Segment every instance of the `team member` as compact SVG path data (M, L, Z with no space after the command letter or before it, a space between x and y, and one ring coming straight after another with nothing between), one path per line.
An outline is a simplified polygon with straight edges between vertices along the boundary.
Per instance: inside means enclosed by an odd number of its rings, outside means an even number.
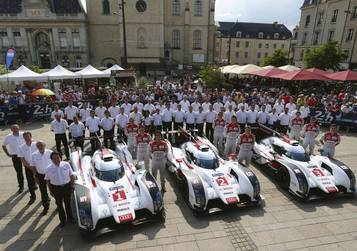
M148 172L149 170L149 162L150 157L149 156L149 149L148 151L149 144L151 140L149 133L145 132L145 127L140 125L138 134L136 136L136 148L137 158L137 162L144 161L145 168Z
M69 160L69 151L68 142L67 138L66 131L68 128L68 124L66 120L62 119L60 114L56 114L55 117L55 121L54 119L51 123L51 130L54 132L55 136L56 148L58 152L62 154L61 147L61 143L63 144L66 157L67 160Z
M154 105L153 106L152 102L150 98L144 106L143 111L145 111L149 113L150 114L152 114L156 109Z
M71 166L68 162L61 161L61 157L60 153L56 152L52 152L50 156L52 164L48 166L45 175L45 179L51 194L55 199L58 213L60 221L60 227L62 228L65 226L66 220L71 223L75 222L72 215L72 211L70 203L71 199L71 195L74 188L74 177ZM63 202L65 206L65 210L63 207Z
M136 143L136 138L138 131L138 126L134 123L134 119L133 118L129 118L129 122L127 125L125 132L127 139L127 143L129 152L134 156L134 152Z
M153 123L155 130L156 132L156 130L161 131L162 129L163 124L162 119L162 117L160 113L160 109L158 107L152 116L153 122Z
M65 109L64 114L68 124L71 124L73 121L73 117L77 115L79 111L77 107L73 105L73 102L71 101L69 101L68 105Z
M266 125L266 124L268 120L268 113L266 111L266 107L267 106L263 105L262 104L261 111L258 112L258 122L259 124Z
M236 154L237 146L237 140L239 136L240 132L240 127L238 123L237 122L237 118L234 116L232 116L231 121L231 123L227 124L225 127L225 133L226 139L224 156L225 154L226 158L229 158L230 154Z
M129 116L131 111L132 105L128 102L128 98L126 97L123 104L121 105L121 109L122 108L124 109L124 113Z
M39 187L41 195L41 198L43 209L42 215L46 215L48 211L50 202L50 199L48 195L46 183L45 179L45 174L48 166L52 164L50 156L52 152L51 150L47 149L46 150L46 145L43 141L39 141L35 144L38 150L32 154L32 169L34 173L35 180Z
M240 126L240 128L244 128L247 122L247 114L245 110L245 106L243 105L241 105L238 112L236 114L237 120Z
M220 152L221 151L223 147L224 133L225 126L226 122L224 121L222 112L219 112L217 116L217 119L215 119L214 124L214 144L217 148Z
M103 129L104 131L103 135L104 139L104 145L107 149L108 148L114 149L114 129L115 123L113 118L111 116L110 118L110 113L107 109L107 111L105 111L105 117L101 120L100 125ZM108 144L108 139L110 142L110 147Z
M142 123L142 117L143 119L142 113L138 111L138 107L134 107L133 105L133 112L130 113L129 118L133 118L134 123L138 126Z
M15 124L11 126L11 131L12 133L7 135L4 140L3 143L2 147L4 151L7 156L12 158L12 162L17 175L18 187L19 187L18 194L22 193L24 189L24 178L23 173L22 164L21 160L19 156L19 149L22 144L24 144L23 132L20 132L19 125ZM8 145L9 149L7 147Z
M337 126L334 124L332 124L329 132L327 132L321 137L320 142L323 146L323 155L328 157L330 158L334 158L335 152L335 147L340 144L341 138L340 140L340 136L337 132Z
M247 116L247 122L251 127L255 126L257 121L258 113L255 109L255 105L253 103L250 107L250 110L246 112Z
M196 125L196 129L198 130L198 134L199 136L203 136L204 123L206 118L205 117L206 114L203 111L203 110L202 106L199 106L199 110L196 114L196 119L195 117Z
M223 113L223 117L226 123L231 123L231 120L232 116L236 115L235 114L235 112L233 110L233 106L231 105L229 105L227 110Z
M253 154L253 150L254 144L256 140L255 135L251 133L251 126L247 125L243 134L241 134L238 140L239 148L238 160L240 163L244 163L242 162L245 161L246 166L249 166L251 162L251 159Z
M110 114L111 118L115 119L120 112L120 108L117 106L115 101L112 101L111 105L112 103L111 107L108 108L108 110ZM105 118L105 114L104 112L104 116Z
M73 118L73 122L70 126L69 124L69 132L71 136L74 143L75 148L80 147L83 152L84 139L85 131L85 127L83 123L80 121L79 120L77 116L76 116L74 117Z
M320 130L315 118L314 117L310 117L310 123L306 124L303 129L303 135L304 139L303 142L303 146L307 152L307 148L309 147L309 153L310 155L313 154L314 148L316 143L315 139L318 135Z
M290 131L289 136L291 139L300 140L301 133L302 127L303 129L304 122L303 118L300 117L301 114L298 110L295 114L295 117L290 120Z
M268 115L268 125L271 129L276 130L277 130L277 126L278 120L279 117L277 111L276 113L276 108L272 108L272 110Z
M19 152L18 157L20 157L23 165L25 168L25 173L28 185L28 187L30 195L30 200L27 205L31 205L35 202L36 198L35 187L36 187L33 170L32 169L32 154L37 151L36 143L32 141L32 136L30 132L23 132L23 137L25 141L26 142L19 147Z
M213 106L211 105L209 105L208 111L207 111L205 116L206 120L205 127L205 135L212 143L213 141L214 135L214 131L213 127L216 116L216 112L213 110Z
M185 113L186 130L193 130L195 128L195 124L196 116L194 112L193 113L193 108L194 107L190 106L189 105L188 112Z
M51 115L51 119L54 120L55 118L55 116L58 112L61 116L61 118L64 118L64 114L62 110L60 110L59 106L56 104L54 107L54 111L52 111Z
M184 125L185 113L182 109L181 105L179 104L178 103L177 109L173 114L174 126L174 130L176 130L176 132L179 128L183 128Z
M99 144L97 136L101 135L100 134L100 120L99 118L95 116L95 112L93 109L90 113L90 117L86 120L86 127L88 128L89 132L91 148L92 153L93 153L99 148Z
M159 131L155 133L155 140L150 142L149 147L150 156L151 160L151 167L153 176L157 179L157 174L159 169L160 172L161 190L163 193L166 192L165 181L166 155L167 157L168 149L167 143L163 140L162 139L161 132Z
M289 125L291 116L289 114L289 109L287 108L285 108L283 113L280 113L278 119L279 119L279 123L280 129L279 131L284 134L286 134L288 130Z
M95 113L99 119L105 118L104 117L104 113L107 109L107 108L103 106L103 102L101 101L100 100L97 108L96 106Z
M170 108L170 104L166 104L166 108L161 112L163 125L163 131L166 132L171 131L172 129L172 123L173 113L171 109Z
M83 102L83 107L80 109L79 113L81 121L85 127L86 120L90 115L90 113L91 109L89 107L87 102L85 102L84 104Z
M116 118L117 132L117 136L119 140L127 141L125 133L125 129L127 125L128 121L129 123L129 118L127 114L125 114L125 110L124 107L121 107L120 109L120 113L118 114Z

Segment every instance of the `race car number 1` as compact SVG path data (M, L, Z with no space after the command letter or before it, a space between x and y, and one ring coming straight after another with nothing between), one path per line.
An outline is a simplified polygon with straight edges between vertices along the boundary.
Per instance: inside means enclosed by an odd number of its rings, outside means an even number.
M115 202L119 201L124 200L126 199L126 195L124 190L119 190L121 191L117 191L112 194L113 201Z
M216 180L216 181L219 187L220 186L224 186L228 185L228 182L225 177L221 176L220 178L219 176Z

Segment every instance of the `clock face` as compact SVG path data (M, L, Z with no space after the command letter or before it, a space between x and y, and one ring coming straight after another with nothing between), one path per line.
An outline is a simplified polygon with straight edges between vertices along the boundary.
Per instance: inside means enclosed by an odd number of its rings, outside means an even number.
M138 0L136 4L136 8L138 12L145 12L147 8L147 5L145 1L143 0Z

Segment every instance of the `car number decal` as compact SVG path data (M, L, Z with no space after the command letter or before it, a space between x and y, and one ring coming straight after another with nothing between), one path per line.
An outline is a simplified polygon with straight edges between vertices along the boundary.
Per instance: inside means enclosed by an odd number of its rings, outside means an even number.
M317 177L322 177L326 175L319 169L315 168L314 168L312 171L313 174Z
M123 200L126 200L126 194L124 190L120 190L115 192L112 194L113 201L115 202Z
M227 186L229 184L225 177L221 176L222 177L218 177L216 180L216 181L219 187L220 186Z

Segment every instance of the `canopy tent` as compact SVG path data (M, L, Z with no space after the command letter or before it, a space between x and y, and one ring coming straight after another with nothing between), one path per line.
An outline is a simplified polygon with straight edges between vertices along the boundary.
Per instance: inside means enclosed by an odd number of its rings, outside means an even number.
M264 69L273 69L277 67L270 65L262 67Z
M116 64L111 67L101 72L104 74L108 77L112 76L111 75L111 71L114 70L124 70L123 68Z
M294 71L281 74L278 74L270 77L275 78L277 78L287 80L291 80L289 81L296 80L294 81L301 80L299 81L308 80L330 80L329 78L309 71L304 70L300 70L298 71Z
M73 79L80 78L81 76L66 69L59 65L57 66L51 70L42 74L42 75L47 77L50 80L56 80L69 79Z
M327 75L330 79L338 81L357 81L357 72L349 70L345 70L347 71L344 71L333 73Z
M326 76L327 76L327 78L330 73L326 71L318 69L319 68L310 68L305 70L319 75Z
M80 71L76 72L76 74L80 76L80 77L84 79L97 78L107 78L108 76L101 71L97 69L90 65L89 65Z
M279 67L279 69L290 72L295 71L297 71L302 70L300 68L292 65L284 65L286 66Z
M233 69L232 74L242 75L245 74L249 74L262 70L262 68L258 66L251 64L246 64L248 65L241 66L237 68Z
M269 69L265 69L252 73L252 75L253 75L264 77L269 77L274 76L280 74L287 73L287 71L282 70L278 68L272 67L274 68Z
M42 75L34 72L22 65L21 67L20 67L16 70L10 73L6 74L0 76L0 81L4 81L2 82L9 81L45 81L49 78L47 77Z
M235 71L234 70L240 67L239 65L228 65L226 66L220 67L221 72L225 74L231 74Z

